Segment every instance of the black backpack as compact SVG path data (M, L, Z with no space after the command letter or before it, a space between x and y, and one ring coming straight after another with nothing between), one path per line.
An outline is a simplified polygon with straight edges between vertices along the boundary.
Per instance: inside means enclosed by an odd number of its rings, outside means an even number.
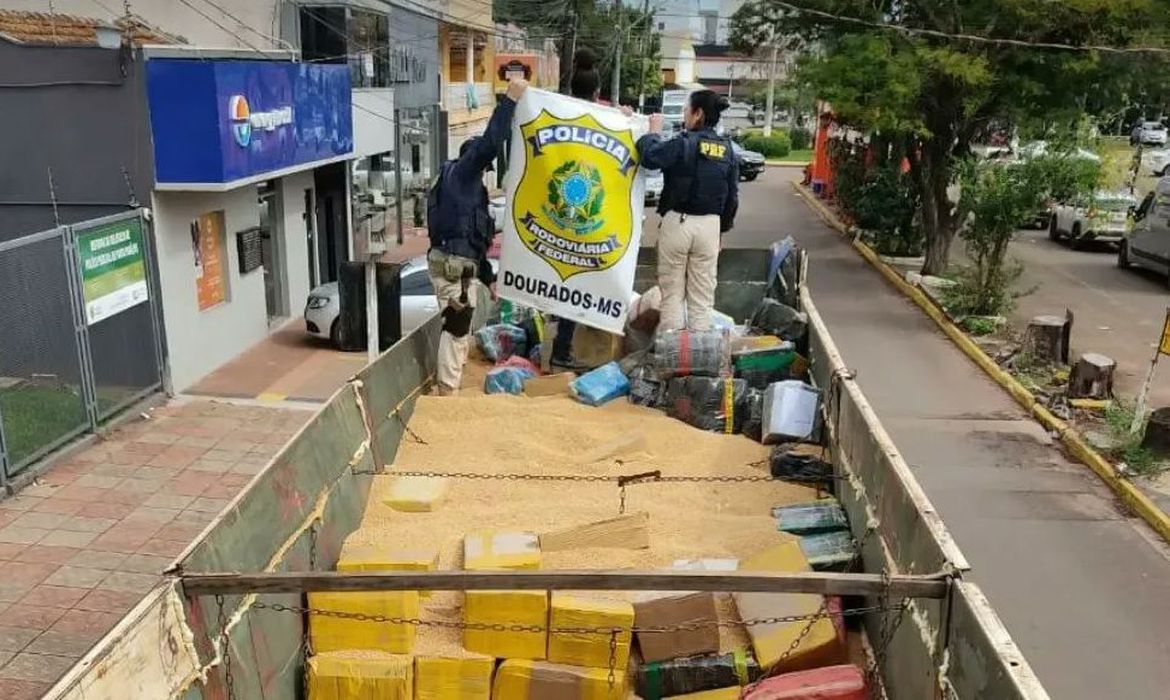
M428 192L426 210L428 233L432 246L438 246L442 244L443 240L439 232L438 212L442 195L442 186L454 161L448 161L443 163L439 170L439 174L435 182Z

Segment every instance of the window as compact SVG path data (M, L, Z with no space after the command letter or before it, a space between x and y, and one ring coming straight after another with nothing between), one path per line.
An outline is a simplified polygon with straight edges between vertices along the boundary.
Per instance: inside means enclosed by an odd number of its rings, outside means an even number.
M664 31L665 29L665 22L661 21L658 24L658 30L660 31Z
M717 43L718 33L718 12L701 12L700 16L703 23L703 42L709 44L713 44Z
M392 82L390 56L389 19L386 14L334 6L318 7L302 6L300 10L302 57L307 61L343 64L348 63L351 70L351 82L354 87L390 87Z

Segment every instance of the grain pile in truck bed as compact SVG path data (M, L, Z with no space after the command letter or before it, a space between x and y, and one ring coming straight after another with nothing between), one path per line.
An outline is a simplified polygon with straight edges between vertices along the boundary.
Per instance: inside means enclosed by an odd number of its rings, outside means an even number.
M349 538L352 543L400 543L402 548L439 550L439 569L461 569L463 535L485 528L539 533L616 516L620 495L614 483L452 480L445 498L432 513L397 512L383 503L396 470L491 473L622 475L658 470L664 475L762 475L765 470L748 464L767 458L768 449L744 437L703 432L655 411L618 401L593 409L563 396L532 398L498 395L451 398L421 397L409 425L426 445L404 438L395 462L374 483L360 529ZM815 499L814 489L781 482L736 484L702 483L633 485L627 488L626 513L648 512L651 548L638 550L600 548L542 553L541 569L662 569L683 558L747 558L780 541L771 507ZM458 620L461 593L437 592L422 600L423 618ZM419 646L459 649L459 631L425 626L419 630ZM725 651L748 644L741 630L728 630L723 636ZM604 591L602 597L629 598L631 594Z

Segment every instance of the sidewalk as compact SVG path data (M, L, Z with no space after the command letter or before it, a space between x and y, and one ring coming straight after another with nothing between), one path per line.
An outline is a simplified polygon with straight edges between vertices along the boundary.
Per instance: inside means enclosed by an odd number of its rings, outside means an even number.
M809 286L836 343L865 393L974 569L971 577L980 584L1052 697L1064 700L1164 697L1170 684L1170 640L1165 631L1170 625L1170 552L1144 524L1118 511L1112 494L1086 467L1069 462L1040 425L1026 417L1010 397L980 372L929 320L864 262L840 235L824 226L803 201L783 191L796 172L777 172L762 183L773 188L767 215L783 222L810 254ZM761 210L759 231L742 231L738 225L724 245L757 245L776 236Z
M160 572L196 537L311 415L307 412L201 401L178 401L155 409L148 420L135 420L46 472L37 483L0 504L0 699L19 700L38 698L158 582Z

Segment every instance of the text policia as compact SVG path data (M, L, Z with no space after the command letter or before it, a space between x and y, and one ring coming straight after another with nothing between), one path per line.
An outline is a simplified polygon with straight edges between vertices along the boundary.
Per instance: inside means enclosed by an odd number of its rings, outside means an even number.
M624 312L625 303L621 301L598 296L554 282L505 270L502 281L504 288L528 295L556 301L589 312L595 312L611 318L621 318Z

